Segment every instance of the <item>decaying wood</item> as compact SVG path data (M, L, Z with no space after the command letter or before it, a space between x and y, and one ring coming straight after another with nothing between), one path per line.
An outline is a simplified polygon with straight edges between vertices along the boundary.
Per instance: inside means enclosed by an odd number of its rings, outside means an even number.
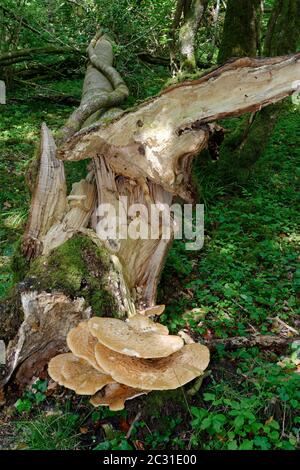
M90 220L93 209L94 210L96 199L96 188L92 174L84 180L73 184L72 190L69 196L67 197L69 210L66 213L60 222L51 226L49 230L41 240L42 248L42 254L45 255L49 254L52 250L61 245L81 229L86 227Z
M51 357L59 351L66 351L66 345L65 341L66 335L71 328L75 326L81 321L89 318L91 314L91 310L87 307L83 298L79 298L72 300L64 294L60 293L32 292L25 292L21 294L21 298L24 315L24 320L14 340L10 342L7 351L6 364L7 368L5 378L1 383L2 386L7 382L15 369L19 366L18 381L25 381L39 374L43 369Z
M205 342L209 349L214 350L219 346L223 346L226 349L233 350L241 348L245 348L252 347L256 346L265 349L275 349L284 347L294 341L299 340L299 337L294 336L294 337L289 336L285 337L272 335L268 335L252 334L254 335L227 338L225 339L215 339Z
M51 133L44 122L41 131L40 156L38 179L32 199L29 217L23 241L23 252L29 258L35 256L41 252L41 239L54 224L60 221L65 211L67 202L66 195L66 187L64 165L56 157L56 146Z
M185 196L190 193L187 187L186 161L200 152L207 145L210 129L207 124L216 120L258 110L267 105L278 101L291 94L295 89L295 83L300 77L300 53L292 56L263 59L239 59L226 65L195 81L185 82L169 88L153 99L139 106L135 111L126 113L108 125L95 126L89 130L84 130L78 133L59 150L57 157L66 160L80 160L88 157L105 156L114 172L133 179L146 178L161 186L167 191L175 195Z
M166 253L172 240L172 232L167 240L163 238L163 226L168 220L162 219L158 227L158 239L136 239L122 237L122 228L126 234L129 218L131 223L135 221L138 225L139 218L144 215L128 215L124 222L125 226L120 228L114 239L108 239L105 244L108 250L116 253L124 268L129 288L139 308L149 307L155 304L157 284L163 265ZM126 212L126 208L123 204L129 207L135 204L142 204L147 210L150 215L150 204L170 206L172 202L172 195L166 191L161 186L145 181L144 183L123 177L116 178L116 174L112 171L105 158L95 157L94 162L98 193L98 205L109 204L115 208L116 214L120 218L120 208ZM95 216L93 227L97 234L97 216ZM146 220L150 236L150 220ZM174 231L171 224L170 231ZM124 197L128 199L124 203Z

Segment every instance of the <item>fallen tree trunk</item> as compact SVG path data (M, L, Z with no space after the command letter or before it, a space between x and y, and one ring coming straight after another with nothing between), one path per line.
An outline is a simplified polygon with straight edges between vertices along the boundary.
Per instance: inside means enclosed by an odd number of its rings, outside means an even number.
M23 253L30 262L21 291L23 318L15 339L9 343L7 371L4 384L18 367L18 379L31 376L61 350L61 338L74 323L69 308L61 316L57 300L63 298L68 305L83 297L76 321L91 315L112 315L124 318L155 306L157 286L166 255L174 235L175 221L165 217L176 195L191 202L190 174L192 158L208 146L217 127L214 120L256 110L280 100L294 91L294 83L300 75L300 55L260 60L246 58L229 63L196 80L177 84L132 110L124 112L117 109L106 112L111 106L121 103L128 95L127 87L113 66L112 46L107 37L98 34L91 43L88 50L90 60L85 79L81 103L58 133L57 143L60 147L55 152L55 143L48 128L43 125L39 168L27 227L23 240ZM74 161L92 157L87 178L74 185L71 194L66 198L63 160ZM155 225L156 235L151 237L148 230L153 227L144 214L153 207L163 215ZM147 229L148 237L131 237L131 229L144 222ZM116 233L109 232L116 218L121 216L124 211L126 215ZM108 205L115 213L105 218L100 210ZM59 321L54 320L48 328L49 312L58 312ZM39 308L39 299L47 298L47 307ZM56 327L61 331L57 333L58 343L54 341ZM126 212L125 204L136 210ZM100 227L104 217L106 226Z
M24 103L40 101L43 102L47 102L64 105L71 106L78 106L80 102L78 99L70 95L63 95L65 94L57 95L53 95L47 96L42 94L39 94L31 96L28 98L12 98L8 100L8 103Z
M73 48L69 47L54 47L50 47L34 48L22 49L15 51L4 53L0 56L0 66L8 66L25 61L31 60L37 56L42 55L48 55L71 54L84 54L84 51L77 50Z

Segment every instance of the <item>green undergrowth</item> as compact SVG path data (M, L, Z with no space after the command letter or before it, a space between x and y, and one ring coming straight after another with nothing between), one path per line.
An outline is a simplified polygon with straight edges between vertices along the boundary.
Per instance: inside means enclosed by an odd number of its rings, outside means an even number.
M295 372L295 348L291 349L284 366L277 364L277 355L271 352L262 353L256 347L231 353L218 352L215 357L199 391L191 394L192 386L171 391L151 392L146 396L128 402L125 411L113 412L105 408L94 409L89 404L87 398L76 396L69 391L62 392L60 387L54 392L48 386L47 380L39 380L15 402L10 412L14 418L15 436L11 444L14 448L36 450L84 449L101 450L162 449L248 450L265 450L276 449L293 450L298 447L299 414L300 398L299 387L300 377ZM136 419L129 436L125 437L134 418Z

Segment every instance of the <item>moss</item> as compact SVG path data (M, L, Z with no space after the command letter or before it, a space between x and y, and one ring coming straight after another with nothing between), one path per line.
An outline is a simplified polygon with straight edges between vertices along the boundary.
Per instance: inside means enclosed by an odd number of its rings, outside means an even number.
M183 389L179 388L174 390L158 391L154 391L152 392L144 398L143 409L143 415L146 419L147 416L152 417L161 417L163 413L169 415L171 415L180 410L185 410L187 406L185 399L184 393Z
M199 79L217 68L214 66L204 71L199 69L194 70L193 72L190 72L186 70L177 74L177 75L171 78L165 82L164 89L165 89L169 87L185 81L190 81Z
M13 280L14 283L18 283L22 281L25 277L30 268L30 264L23 255L21 251L21 247L22 239L20 238L14 245L13 250L13 254L11 258L10 265L10 271L12 272Z
M109 256L106 251L98 248L89 238L82 236L75 236L56 249L48 257L42 256L33 261L22 284L27 288L40 291L42 290L51 291L60 290L72 298L77 297L84 297L92 309L94 315L104 316L113 316L117 315L117 306L113 297L107 289L107 277L110 267L110 263Z

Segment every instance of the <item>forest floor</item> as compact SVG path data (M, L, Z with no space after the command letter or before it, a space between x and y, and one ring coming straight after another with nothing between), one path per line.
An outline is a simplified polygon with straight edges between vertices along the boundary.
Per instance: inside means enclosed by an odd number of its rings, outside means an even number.
M184 328L195 338L214 339L261 334L273 334L290 340L289 346L279 349L240 348L231 351L220 345L214 352L209 369L198 391L190 385L176 391L152 393L129 402L123 412L112 412L105 408L94 410L85 397L79 397L49 381L46 374L25 390L18 390L13 383L0 399L0 448L27 449L226 449L299 449L300 397L299 334L300 322L297 318L297 290L300 278L296 268L299 261L299 236L296 231L299 220L298 186L299 180L299 110L292 110L281 117L263 156L243 179L233 180L217 170L218 164L205 159L195 165L195 182L198 192L198 202L205 203L205 240L203 250L186 252L183 241L175 241L168 257L160 285L159 302L168 305L161 319L173 333ZM25 172L37 141L41 122L45 120L50 128L57 129L73 108L36 99L37 90L34 86L30 93L21 87L8 95L8 105L1 108L0 131L0 208L0 298L4 299L13 282L9 264L16 243L24 229L30 198L24 179ZM50 83L53 90L80 97L81 79ZM164 71L156 72L143 77L144 88L154 95L164 83ZM66 164L69 185L85 175L86 162ZM38 92L47 95L50 91L42 87ZM233 119L225 126L234 127L237 121Z

